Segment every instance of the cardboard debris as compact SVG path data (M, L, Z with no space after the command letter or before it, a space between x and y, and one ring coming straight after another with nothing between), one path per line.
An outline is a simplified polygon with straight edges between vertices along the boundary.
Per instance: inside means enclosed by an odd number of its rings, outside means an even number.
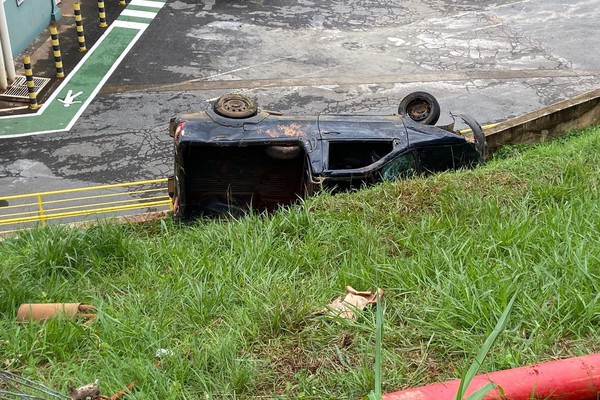
M78 388L68 388L69 396L70 400L95 400L101 398L98 380L94 381L96 382L86 385L82 386Z
M383 289L378 288L376 292L366 291L358 291L350 286L346 286L346 290L347 294L344 296L340 296L327 306L327 314L330 315L352 320L356 320L357 316L355 312L362 310L368 305L377 303L377 296L381 300L383 297Z
M94 306L81 303L40 303L36 304L22 304L19 308L17 314L17 322L26 322L31 320L38 321L45 321L49 319L60 317L73 318L80 318L86 320L85 325L91 323L97 316L95 313L96 309Z

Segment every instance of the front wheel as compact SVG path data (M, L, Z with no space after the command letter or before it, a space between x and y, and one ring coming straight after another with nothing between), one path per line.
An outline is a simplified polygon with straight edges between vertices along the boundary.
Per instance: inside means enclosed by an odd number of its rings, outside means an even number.
M438 102L434 96L426 92L413 92L404 98L399 105L398 112L399 116L407 116L413 120L413 121L428 125L433 125L439 120L441 108Z

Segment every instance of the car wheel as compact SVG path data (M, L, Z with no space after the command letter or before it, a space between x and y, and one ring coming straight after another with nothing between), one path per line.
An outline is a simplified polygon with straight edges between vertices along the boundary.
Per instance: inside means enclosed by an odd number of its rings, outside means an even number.
M227 94L218 98L214 105L214 111L220 115L230 118L245 118L250 117L256 114L258 110L256 105L253 100L246 96L238 94Z
M426 92L413 92L405 97L401 102L398 109L398 114L401 116L407 116L417 122L428 125L434 125L439 119L441 109L438 102L434 96Z

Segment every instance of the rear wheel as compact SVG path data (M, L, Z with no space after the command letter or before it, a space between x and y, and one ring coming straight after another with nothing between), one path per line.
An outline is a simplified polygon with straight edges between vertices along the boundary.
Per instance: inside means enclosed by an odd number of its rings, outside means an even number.
M398 114L401 116L407 116L417 122L428 125L434 125L439 119L441 109L439 104L434 96L426 92L413 92L405 97L401 102L398 109Z
M214 111L219 115L230 118L245 118L253 116L257 114L257 107L253 100L246 96L238 94L227 94L218 98L214 105Z

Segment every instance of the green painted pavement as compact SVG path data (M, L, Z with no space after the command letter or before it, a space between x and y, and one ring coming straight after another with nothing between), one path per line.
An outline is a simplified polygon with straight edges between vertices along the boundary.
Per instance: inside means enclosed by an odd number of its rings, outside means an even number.
M120 21L136 22L148 24L148 18L139 17L131 16L126 16L122 15L117 19Z
M97 43L87 58L79 65L79 69L67 77L68 81L61 87L60 91L52 96L42 110L36 115L29 114L10 118L5 117L0 120L0 136L18 136L35 133L45 133L69 129L76 118L80 115L115 68L117 63L123 58L130 44L132 45L137 35L141 34L141 30L115 26L111 26L111 30L104 35L101 43ZM65 99L70 90L74 96L81 91L82 93L74 98L75 102L67 107L57 99Z
M133 3L127 6L128 11L129 10L133 10L151 12L158 13L159 9L157 8L149 7L145 6L137 5L134 3Z
M72 71L36 114L29 114L0 117L0 138L16 137L37 134L65 131L71 128L130 49L143 33L156 14L165 5L165 1L159 0L132 0L122 13L84 57L77 67ZM132 14L138 13L143 15L122 15L127 13ZM151 12L145 14L142 11Z

